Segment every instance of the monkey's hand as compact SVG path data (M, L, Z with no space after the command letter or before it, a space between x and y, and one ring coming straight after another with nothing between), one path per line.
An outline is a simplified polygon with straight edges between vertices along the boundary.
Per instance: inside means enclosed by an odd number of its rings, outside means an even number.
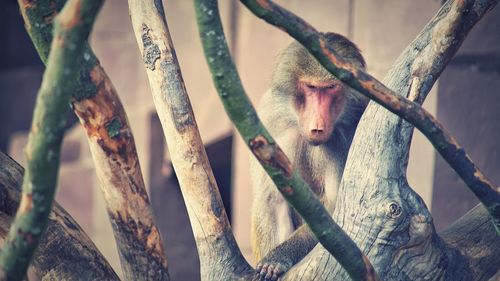
M301 225L290 237L290 238L269 252L257 265L256 269L261 279L274 281L276 280L293 266L306 256L314 247L319 242L306 225Z
M258 263L256 269L262 280L269 280L274 281L278 279L281 275L290 269L294 264L294 260L284 255L279 256L280 251L278 250L279 246L272 251Z

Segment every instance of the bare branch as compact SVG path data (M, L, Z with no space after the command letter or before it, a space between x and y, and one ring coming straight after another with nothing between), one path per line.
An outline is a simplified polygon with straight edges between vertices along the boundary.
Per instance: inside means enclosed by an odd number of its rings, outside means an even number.
M427 24L415 39L400 55L386 76L383 82L389 81L387 77L397 77L397 79L392 79L386 84L390 88L411 100L416 102L422 104L434 84L446 66L456 53L471 30L475 25L487 12L495 7L499 0L476 0L474 1L447 1L441 8L431 21Z
M152 91L153 99L161 122L176 175L179 180L182 193L186 203L200 258L202 280L232 280L253 274L253 270L243 257L236 243L220 197L219 191L202 142L191 107L166 21L161 1L154 1L129 0L129 6L132 23L139 48L143 57Z

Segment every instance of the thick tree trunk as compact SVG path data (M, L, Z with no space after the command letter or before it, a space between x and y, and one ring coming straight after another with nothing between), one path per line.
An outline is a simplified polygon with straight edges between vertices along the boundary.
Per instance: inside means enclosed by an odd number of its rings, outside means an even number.
M441 237L436 234L430 213L421 199L408 185L405 174L413 126L372 102L362 118L350 151L333 217L369 257L382 280L487 280L500 268L500 243L491 219L482 208L466 215ZM497 1L448 1L412 44L403 52L383 81L387 86L397 92L419 102L423 100L444 67L472 27ZM343 280L347 278L346 273L321 246L317 246L305 259L286 274L284 280L297 280L301 278L311 280ZM468 227L471 221L481 227ZM463 2L468 4L464 10Z
M42 280L120 280L114 271L90 239L76 222L62 207L55 203L50 214L47 228L35 253L33 264L37 274ZM24 172L22 167L9 157L0 152L0 237L4 239L11 225L20 200L20 189Z
M466 259L461 263L457 263L456 268L456 276L464 275L466 276L471 275L470 280L487 280L496 273L500 273L500 239L496 233L492 230L491 219L484 207L480 205L478 205L444 231L439 234L446 244L449 255L457 255L457 259Z

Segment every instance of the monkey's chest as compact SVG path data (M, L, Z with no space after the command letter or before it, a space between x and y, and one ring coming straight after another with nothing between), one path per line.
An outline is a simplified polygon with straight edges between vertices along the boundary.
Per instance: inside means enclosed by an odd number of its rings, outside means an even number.
M303 174L302 176L312 190L316 195L320 197L324 194L324 190L325 184L323 175L316 175L312 173L307 173L309 174Z
M319 175L316 175L310 172L308 173L302 173L302 175L303 179L307 182L309 186L315 194L319 197L321 202L324 204L325 194L325 190L324 177ZM302 225L303 221L299 214L295 211L296 210L291 209L291 216L294 230L295 229L296 229Z

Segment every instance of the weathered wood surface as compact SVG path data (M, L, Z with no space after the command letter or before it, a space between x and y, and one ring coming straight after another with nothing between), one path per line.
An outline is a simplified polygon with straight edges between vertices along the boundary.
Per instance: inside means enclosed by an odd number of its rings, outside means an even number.
M61 206L55 203L50 214L47 228L35 253L33 264L37 275L42 280L120 280L116 274L94 244L77 223ZM0 152L0 237L4 239L10 227L20 201L20 190L24 169L8 156Z

